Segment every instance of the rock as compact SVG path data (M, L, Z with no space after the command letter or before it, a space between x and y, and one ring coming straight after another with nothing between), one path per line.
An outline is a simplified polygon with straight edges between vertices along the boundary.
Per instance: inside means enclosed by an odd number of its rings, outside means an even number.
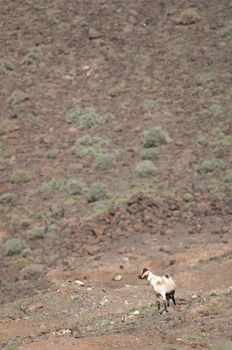
M5 193L1 195L0 198L0 204L6 204L12 201L14 195L11 193Z
M117 274L113 276L112 280L115 281L121 281L122 280L122 276L118 274Z
M101 32L96 29L92 27L90 27L89 30L88 35L90 40L92 40L97 39L102 37L103 35Z
M69 329L62 329L56 332L55 333L55 334L65 336L70 336L72 333L73 332Z
M84 282L83 282L80 280L75 280L75 282L74 283L80 286L84 287L85 286Z
M201 19L201 17L198 12L194 9L193 8L189 8L182 11L179 16L175 17L174 20L175 24L180 25L189 25L198 23Z

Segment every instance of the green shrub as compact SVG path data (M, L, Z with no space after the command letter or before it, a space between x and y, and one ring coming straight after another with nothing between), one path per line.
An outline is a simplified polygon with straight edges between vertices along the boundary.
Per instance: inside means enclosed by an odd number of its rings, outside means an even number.
M232 171L231 171L225 176L224 181L226 183L232 183Z
M143 104L143 110L146 112L154 111L155 110L159 110L161 108L162 104L163 103L159 100L146 99Z
M84 193L86 189L86 188L85 184L81 181L77 179L69 179L66 185L67 192L71 195L80 195Z
M107 141L106 140L96 136L90 137L92 136L86 135L77 140L74 147L72 149L72 153L77 156L81 157L90 156L95 156L99 154L99 153L102 149L107 143Z
M95 170L105 171L108 170L112 169L115 165L114 160L111 155L107 154L100 154L96 159L95 166Z
M206 160L199 166L197 170L198 174L200 174L200 175L212 172L217 168L218 168L218 164L217 160L213 159L214 160Z
M5 170L6 169L6 165L4 163L0 162L0 172Z
M47 154L47 158L49 159L53 159L57 158L58 152L58 150L54 149L53 150L49 150Z
M148 131L144 132L143 137L143 144L145 148L156 147L167 144L172 141L168 133L161 128L163 127L157 126L155 127L154 127Z
M77 107L70 112L69 113L66 119L67 122L70 123L74 123L79 125L82 131L83 130L87 130L92 128L93 126L97 125L98 121L97 115L94 109L95 108L85 107Z
M29 239L33 240L40 239L44 238L45 234L45 230L44 227L35 227L37 228L33 228L30 232L29 235Z
M141 177L146 177L151 176L157 173L157 169L153 163L149 160L144 160L136 165L135 172Z
M61 181L55 180L57 179L52 179L52 180L42 185L41 190L41 192L55 192L62 188L62 184Z
M27 98L27 95L21 91L19 90L14 90L9 99L9 103L12 105L14 105L18 104L23 101Z
M29 53L25 56L21 62L22 65L34 65L39 66L42 62L42 55L38 48L32 48Z
M151 148L147 148L149 149L145 149L142 154L141 157L142 160L151 160L156 159L160 156L159 155L158 151Z
M94 183L90 188L87 197L88 202L94 202L99 200L104 199L108 197L108 193L106 188L103 184L99 183Z
M69 123L73 123L77 124L80 128L82 130L88 130L100 125L105 124L112 122L115 118L113 114L111 113L106 113L101 115L96 112L94 108L90 107L80 107L78 106L68 113L66 120Z
M18 254L24 249L26 248L26 243L19 239L8 239L4 245L3 246L3 254L6 256L10 256Z
M23 170L16 170L11 176L11 182L17 184L23 184L30 181L31 179L31 177L27 171Z

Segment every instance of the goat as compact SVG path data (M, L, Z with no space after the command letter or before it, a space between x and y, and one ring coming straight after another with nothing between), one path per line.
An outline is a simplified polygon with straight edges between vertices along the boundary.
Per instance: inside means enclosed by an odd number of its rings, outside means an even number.
M156 302L158 309L159 310L161 315L164 311L168 312L167 307L171 306L169 302L171 298L172 300L174 305L176 305L175 296L175 291L176 285L174 281L171 276L167 273L163 276L159 276L154 274L147 269L148 268L143 268L139 276L137 277L140 279L146 279L149 283L153 289L156 294L157 298L157 302ZM159 297L162 296L164 308L161 312L160 310L160 302Z

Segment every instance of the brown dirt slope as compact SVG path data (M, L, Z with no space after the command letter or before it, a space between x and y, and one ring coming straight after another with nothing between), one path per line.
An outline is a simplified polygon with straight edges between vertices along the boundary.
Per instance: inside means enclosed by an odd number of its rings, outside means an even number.
M140 0L84 0L20 1L0 0L0 265L1 306L0 311L0 347L5 350L24 349L130 349L225 349L231 349L232 227L232 93L231 84L232 60L232 1ZM153 292L136 278L144 265L159 274L172 273L177 283L177 307L170 307L170 312L161 316L155 311ZM76 280L84 281L81 287Z

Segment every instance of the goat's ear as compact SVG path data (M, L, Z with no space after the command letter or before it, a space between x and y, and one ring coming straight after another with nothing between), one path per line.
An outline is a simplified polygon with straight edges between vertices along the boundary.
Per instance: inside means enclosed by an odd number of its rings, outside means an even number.
M142 273L144 273L149 270L147 268L143 268Z

